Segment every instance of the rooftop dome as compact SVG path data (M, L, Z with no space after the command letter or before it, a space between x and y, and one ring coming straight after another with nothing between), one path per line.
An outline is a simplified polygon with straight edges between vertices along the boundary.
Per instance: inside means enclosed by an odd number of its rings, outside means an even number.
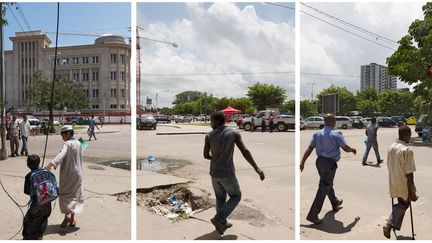
M122 36L107 34L105 34L100 37L99 37L95 40L95 44L126 44L124 39Z

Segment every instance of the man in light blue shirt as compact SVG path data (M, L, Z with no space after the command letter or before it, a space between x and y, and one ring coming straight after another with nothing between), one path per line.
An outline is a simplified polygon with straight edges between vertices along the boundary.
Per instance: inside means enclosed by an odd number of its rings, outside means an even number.
M346 144L345 140L341 132L334 130L334 127L336 123L335 117L329 113L324 118L325 127L314 134L308 148L304 154L300 166L300 170L303 171L305 162L316 147L316 153L318 157L316 161L316 165L320 178L319 186L313 203L307 217L307 220L315 224L319 224L323 221L317 217L322 208L326 195L329 198L334 212L338 212L343 201L344 200L336 198L333 186L333 181L337 167L337 163L340 159L340 147L346 152L352 152L355 156L356 152L356 149L352 148Z

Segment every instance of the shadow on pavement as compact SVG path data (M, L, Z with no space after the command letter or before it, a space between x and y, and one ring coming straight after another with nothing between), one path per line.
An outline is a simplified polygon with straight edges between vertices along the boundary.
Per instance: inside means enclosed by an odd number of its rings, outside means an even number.
M328 233L337 234L341 234L350 232L360 219L360 217L356 217L353 222L349 224L346 226L344 226L344 223L335 219L335 213L332 211L328 211L330 212L327 212L323 219L322 223L317 225L313 224L307 225L302 224L301 227L317 229Z
M195 240L237 240L238 236L236 235L225 235L221 236L220 234L215 231L211 232L196 238Z
M47 229L44 235L57 234L61 236L64 236L68 234L73 233L79 230L81 228L77 227L72 227L60 228L60 225L58 224L56 225L48 225Z
M375 163L376 162L371 162L367 161L366 163L369 165L366 165L372 167L377 168L381 168L381 164Z

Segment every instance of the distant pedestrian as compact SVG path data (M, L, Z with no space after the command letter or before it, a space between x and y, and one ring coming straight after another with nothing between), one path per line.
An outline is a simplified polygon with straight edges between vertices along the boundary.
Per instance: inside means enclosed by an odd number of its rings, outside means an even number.
M411 201L415 201L419 198L416 194L416 188L414 182L414 176L413 174L416 170L414 159L414 151L408 146L411 136L411 130L408 126L402 125L398 131L399 139L390 146L387 156L387 164L389 175L389 180L390 198L397 198L398 202L392 207L392 211L385 226L383 226L383 232L385 237L389 239L390 235L391 229L400 230L405 213L409 206Z
M269 126L270 132L273 132L274 126L274 117L273 113L270 113L269 122Z
M251 119L251 131L252 133L255 129L255 120L256 120L254 116L252 114Z
M95 129L96 127L99 131L99 127L98 127L96 122L94 118L94 117L93 115L89 121L89 129L88 127L89 133L89 141L91 141L91 139L93 136L96 141L97 139L95 135Z
M346 152L351 152L355 155L357 150L347 145L341 132L334 130L334 127L336 123L335 116L328 114L324 118L325 127L314 134L310 143L302 158L300 166L300 170L303 171L305 162L315 148L316 148L316 153L318 157L316 160L316 165L320 178L319 187L312 205L306 219L315 224L319 224L323 222L318 216L321 211L326 196L329 198L334 212L338 212L343 202L343 200L336 197L333 187L333 182L337 167L337 163L340 159L340 147Z
M19 125L16 120L18 118L15 116L13 116L7 128L7 137L10 141L11 157L19 156L18 152L19 146Z
M363 165L368 165L367 160L367 158L371 148L375 149L374 150L377 161L377 164L380 165L383 161L380 157L378 146L377 136L378 126L376 118L372 118L370 123L367 127L365 131L365 135L367 136L366 142L365 140L366 145L366 149L363 157L362 164Z
M20 153L22 155L28 156L28 138L31 132L31 129L29 121L28 122L27 117L25 114L23 117L23 121L20 123L19 128L19 136L22 140L22 147Z
M61 151L46 167L50 172L53 166L56 170L60 165L60 171L59 190L60 194L59 199L59 205L61 213L65 214L63 222L60 225L61 229L67 226L75 227L76 225L75 214L82 212L84 203L83 175L82 166L82 149L81 144L78 140L74 138L74 131L71 125L66 125L61 128L60 134L64 142Z
M262 127L261 132L265 132L266 128L266 125L265 116L262 116L261 119L262 119L261 122L261 129Z
M250 152L245 146L239 133L233 129L226 126L224 114L220 111L211 115L211 125L213 129L205 138L204 153L203 151L204 158L210 160L210 173L216 198L216 215L210 220L219 234L223 234L227 228L232 227L232 224L227 222L227 218L233 211L241 200L241 190L235 174L234 159L233 159L235 144L238 147L244 157L258 174L261 180L265 179L264 173L255 162ZM226 201L228 195L230 200Z

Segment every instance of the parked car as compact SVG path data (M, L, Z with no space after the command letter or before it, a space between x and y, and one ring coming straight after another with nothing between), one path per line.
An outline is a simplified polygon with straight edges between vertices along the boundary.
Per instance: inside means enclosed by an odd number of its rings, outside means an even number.
M31 115L27 115L27 120L29 121L30 125L35 126L39 126L41 122L40 121L39 119Z
M378 125L381 127L392 127L397 125L398 124L389 117L378 117L377 120Z
M353 119L352 122L352 127L356 128L361 129L365 127L367 123L367 121L362 119Z
M406 124L409 125L416 125L417 122L415 117L413 116L410 117L406 119Z
M153 116L155 120L159 123L171 123L171 121L170 117L165 115L159 114L160 115L155 115Z
M392 116L391 118L397 125L399 127L406 124L406 120L405 117L401 116Z
M67 117L65 118L66 124L72 125L76 125L78 123L79 119L79 117Z
M175 123L179 123L190 122L192 121L192 118L187 116L176 116L174 120L175 120Z
M157 124L157 122L155 118L151 115L142 115L138 118L137 119L137 130L152 129L156 130Z
M317 128L321 129L324 128L324 118L319 116L314 116L306 118L304 127L307 128Z
M349 117L345 116L335 116L336 123L335 127L338 128L347 129L351 127L352 127L351 121L350 121Z
M427 127L432 127L432 122L429 118L428 120L428 115L421 115L417 121L415 128L415 132L417 132L418 136L421 137L422 137L422 130Z
M43 118L41 124L42 125L48 124L49 120L49 118ZM58 126L59 124L60 126L60 122L55 120L53 120L53 124Z

